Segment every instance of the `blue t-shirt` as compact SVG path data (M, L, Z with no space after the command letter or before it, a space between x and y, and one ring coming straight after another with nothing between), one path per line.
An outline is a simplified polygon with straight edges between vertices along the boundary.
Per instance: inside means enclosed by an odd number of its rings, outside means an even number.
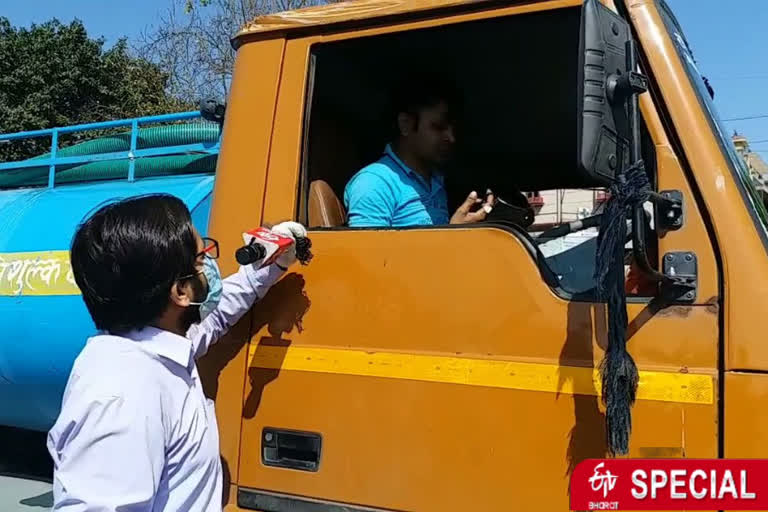
M423 177L411 169L395 154L390 145L386 146L385 152L379 161L367 166L354 175L345 188L344 201L348 216L349 227L397 227L448 224L449 219L443 175L433 174L429 185Z

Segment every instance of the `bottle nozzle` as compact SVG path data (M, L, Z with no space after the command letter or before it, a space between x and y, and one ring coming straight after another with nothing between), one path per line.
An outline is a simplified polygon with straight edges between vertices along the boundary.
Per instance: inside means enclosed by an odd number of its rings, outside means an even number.
M249 244L238 249L235 253L236 262L243 266L252 264L266 257L266 249L254 239Z

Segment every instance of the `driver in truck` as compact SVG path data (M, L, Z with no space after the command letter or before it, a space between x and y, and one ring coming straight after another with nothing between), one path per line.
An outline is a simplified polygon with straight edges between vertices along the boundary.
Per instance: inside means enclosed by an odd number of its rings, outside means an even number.
M456 141L455 132L455 115L459 96L449 82L435 75L411 76L394 94L395 138L386 148L378 161L365 167L352 177L345 188L344 199L350 227L403 227L407 226L475 223L486 219L495 202L493 194L488 190L482 200L475 191L471 192L461 206L449 217L444 177L441 171L451 158Z

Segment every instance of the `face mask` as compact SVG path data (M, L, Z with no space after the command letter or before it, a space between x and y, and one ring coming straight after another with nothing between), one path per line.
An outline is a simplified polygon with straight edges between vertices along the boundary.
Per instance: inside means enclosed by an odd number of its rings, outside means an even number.
M209 258L205 258L202 273L206 278L208 283L208 292L206 297L203 302L193 302L189 305L196 305L200 306L200 317L201 321L207 317L218 305L221 298L223 287L220 272L215 260Z

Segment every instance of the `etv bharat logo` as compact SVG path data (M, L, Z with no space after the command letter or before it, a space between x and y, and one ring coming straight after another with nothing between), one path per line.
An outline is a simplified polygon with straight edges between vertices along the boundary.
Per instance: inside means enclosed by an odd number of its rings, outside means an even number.
M603 498L606 498L609 492L615 487L618 476L611 473L607 468L603 474L600 470L606 465L601 461L594 469L594 474L589 478L589 482L593 491L598 491L602 490Z

